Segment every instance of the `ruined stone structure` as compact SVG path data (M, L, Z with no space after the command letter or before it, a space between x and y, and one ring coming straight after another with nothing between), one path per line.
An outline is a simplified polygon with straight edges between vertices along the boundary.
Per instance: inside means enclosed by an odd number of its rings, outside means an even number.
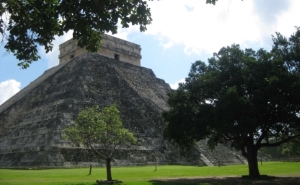
M141 66L141 48L139 45L108 35L104 34L103 36L102 34L101 46L98 52L97 53L103 56L104 56L115 59L116 60L126 62L134 65ZM77 56L79 56L87 52L85 48L80 48L82 47L77 46L77 41L72 39L70 39L59 46L60 53L59 58L59 63L61 64L66 62Z
M124 126L137 135L140 141L140 145L122 148L126 152L118 152L120 157L119 162L121 164L122 160L136 162L147 161L154 151L163 149L157 147L163 147L162 130L164 126L160 115L163 110L166 110L166 105L167 93L170 89L169 85L162 80L156 78L151 70L111 59L95 54L84 54L47 71L40 77L26 88L15 95L12 99L1 106L0 119L0 167L43 166L67 166L72 162L89 162L89 152L83 151L62 138L61 129L75 118L79 111L96 104L102 107L116 103L120 110ZM94 162L98 161L96 158Z
M161 79L156 78L152 70L140 66L140 46L105 34L98 54L87 53L85 49L77 47L77 41L72 39L60 45L59 65L46 71L42 75L0 106L0 167L51 167L58 166L62 167L87 165L91 163L95 165L104 165L104 161L99 160L90 149L74 145L62 137L62 129L73 121L80 111L94 105L104 107L115 103L120 111L123 125L137 136L139 145L121 146L117 149L113 165L125 165L148 164L152 162L167 164L223 165L230 164L245 163L244 159L225 145L218 146L215 151L209 151L205 141L199 141L192 152L183 153L163 139L163 130L165 126L161 115L163 111L167 110L167 93L171 91L170 86Z
M182 153L163 139L163 131L165 124L161 116L162 111L167 110L167 93L171 91L170 87L163 80L156 78L152 70L112 59L96 54L83 54L48 70L36 80L23 89L0 107L0 167L48 167L59 166L63 167L83 165L87 165L92 162L96 165L105 165L104 161L100 161L89 149L73 145L62 137L61 129L72 121L80 111L96 104L103 107L116 103L120 111L124 126L138 137L139 145L121 146L117 151L113 165L125 165L146 164L157 161L166 164L185 164L210 165L244 163L243 159L236 154L226 146L219 146L215 152L211 152L207 147L204 140L199 143L193 152Z

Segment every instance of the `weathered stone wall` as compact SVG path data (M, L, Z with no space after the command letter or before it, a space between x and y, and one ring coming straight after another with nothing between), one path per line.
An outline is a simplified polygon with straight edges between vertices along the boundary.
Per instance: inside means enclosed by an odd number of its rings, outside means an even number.
M77 148L62 138L61 129L75 118L79 111L96 104L102 107L116 103L120 111L124 126L137 135L140 145L128 146L127 151L135 153L136 150L147 151L151 152L162 149L164 145L162 135L164 124L160 115L162 111L167 109L166 103L167 97L166 93L170 90L170 86L163 81L156 78L152 70L117 61L95 54L86 54L76 58L53 71L48 75L42 79L38 79L36 84L28 88L21 91L15 101L10 101L10 105L5 107L0 114L0 123L1 127L0 136L0 166L5 167L16 167L40 165L61 165L67 162L60 149L68 149ZM165 161L169 160L166 156Z
M45 71L42 75L35 80L31 82L30 83L30 84L25 87L20 91L13 96L2 104L0 106L0 113L6 109L14 103L22 98L27 94L31 92L30 91L45 80L50 76L60 69L60 68L64 67L65 63L54 67L50 69ZM1 131L1 127L0 129Z
M212 165L216 166L220 165L222 166L226 165L239 164L246 164L247 162L245 158L243 156L242 158L241 152L238 151L230 147L230 145L223 144L219 144L214 150L209 149L208 145L207 144L207 140L203 140L198 142L197 142L195 147L197 151L199 151L202 155L201 157L204 161L208 166ZM205 159L209 161L206 163L206 161L202 158L207 158Z
M22 90L4 107L0 113L0 167L29 167L86 165L90 162L100 165L104 163L91 155L89 149L76 146L63 139L61 130L75 118L80 111L94 105L104 107L116 103L120 111L123 125L137 136L139 144L122 146L117 150L114 165L146 164L155 160L167 164L186 164L209 165L200 156L204 156L214 164L215 157L204 149L204 146L200 146L191 152L183 154L163 139L163 131L165 124L161 115L162 111L167 110L167 93L171 91L170 86L160 79L156 78L152 70L122 62L95 54L85 54L71 60L56 68L51 69L38 79L29 87ZM230 159L234 164L242 162L231 158L236 158L228 148L224 147L219 151L227 151L225 158Z
M108 35L104 34L102 38L100 50L97 53L103 56L104 56L115 59L125 62L130 63L134 65L141 66L140 62L141 56L141 47L138 45L118 38ZM70 39L59 46L60 53L59 58L59 63L61 64L66 62L73 58L81 55L87 52L85 48L81 48L77 45L77 41L72 39Z

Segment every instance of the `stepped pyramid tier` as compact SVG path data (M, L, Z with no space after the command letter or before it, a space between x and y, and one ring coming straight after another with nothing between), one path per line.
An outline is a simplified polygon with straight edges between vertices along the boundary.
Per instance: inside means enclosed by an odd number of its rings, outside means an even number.
M119 61L126 62L134 65L141 66L141 49L140 45L124 40L105 34L104 35L103 33L100 47L97 53L103 56L109 57ZM59 63L62 64L70 60L75 57L79 56L85 53L87 53L87 51L85 47L82 48L77 45L78 41L73 39L71 39L59 45L60 54L58 58L59 58Z
M74 145L63 138L62 129L72 122L80 111L95 105L102 107L108 106L115 103L119 109L124 126L136 135L138 139L138 144L121 146L117 149L113 165L126 165L147 164L154 162L169 164L183 164L192 163L202 165L212 165L214 161L208 162L215 157L205 156L211 153L201 152L201 147L188 154L182 154L174 147L163 139L163 130L165 126L161 115L162 111L167 110L167 93L171 91L170 86L161 79L156 78L152 70L95 54L86 53L48 70L42 75L6 102L0 106L0 167L50 167L59 166L63 167L88 165L92 163L96 165L105 165L104 161L99 160L90 149ZM227 153L224 158L234 157L233 162L240 163L234 154Z

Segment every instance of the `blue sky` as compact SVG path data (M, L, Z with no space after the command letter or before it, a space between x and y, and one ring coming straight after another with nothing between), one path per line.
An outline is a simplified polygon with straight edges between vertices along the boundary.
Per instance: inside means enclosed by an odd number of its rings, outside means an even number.
M215 6L205 4L205 0L165 0L161 1L154 1L148 2L151 9L153 21L148 27L146 32L140 33L138 27L135 26L125 29L120 28L115 36L135 43L141 45L142 51L142 55L141 66L152 69L158 78L165 80L173 88L177 87L178 82L182 82L187 75L189 71L191 64L197 60L206 61L214 52L218 52L220 48L234 43L240 44L242 48L252 48L256 50L262 48L269 50L272 46L272 41L271 37L275 32L279 32L288 37L295 32L295 26L300 26L300 0L220 0ZM71 38L73 32L68 32L64 36L57 38L54 42L54 50L50 53L46 54L42 47L40 50L41 59L31 65L28 69L24 70L17 66L18 61L13 55L6 52L4 48L4 42L0 46L0 104L1 104L38 77L46 70L54 66L58 65L58 48L59 44Z

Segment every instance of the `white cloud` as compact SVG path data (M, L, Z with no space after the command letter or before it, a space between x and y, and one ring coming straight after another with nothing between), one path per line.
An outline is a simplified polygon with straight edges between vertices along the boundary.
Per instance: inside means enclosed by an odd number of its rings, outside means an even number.
M42 49L41 53L43 53L43 57L45 57L47 59L48 63L48 68L51 68L59 64L59 58L58 60L59 54L59 45L68 40L72 38L73 36L73 31L70 31L59 37L57 36L56 36L54 41L53 42L54 47L53 48L51 52L45 53L45 51L42 47L41 51Z
M152 35L166 50L177 45L182 45L185 54L195 54L199 55L206 54L210 55L214 52L217 52L222 47L230 45L234 43L239 44L243 47L251 47L255 46L258 48L263 47L267 49L271 47L272 42L271 37L276 32L280 32L288 37L295 31L294 26L300 26L297 18L300 17L300 13L298 9L300 2L299 0L291 0L282 2L278 0L274 4L272 0L265 0L262 2L259 0L248 1L236 0L226 0L218 1L215 6L206 4L204 0L166 0L162 1L148 1L148 4L151 9L153 23L147 26L147 31L141 34ZM49 68L58 65L59 45L72 37L72 32L69 32L63 36L55 39L54 44L53 52L46 54L46 57L49 61ZM118 33L113 36L123 39L128 40L128 34L139 33L139 26L132 26L123 29L119 23ZM272 5L271 11L267 5Z
M0 83L0 106L3 103L15 94L20 91L21 83L13 79L11 80L4 81Z
M167 0L163 1L159 1L149 2L152 11L153 23L149 25L146 34L157 35L164 38L165 42L163 45L168 45L168 43L179 44L184 45L184 50L186 54L201 54L202 52L211 53L218 51L221 47L235 43L240 43L250 41L259 41L259 29L256 23L257 19L252 12L252 3L248 1L242 1L238 0L234 1L218 1L217 6L207 5L204 1L194 0ZM186 7L193 7L192 9Z
M219 1L215 6L206 4L205 1L197 0L165 0L163 1L147 1L150 7L153 20L151 25L148 25L145 34L153 35L165 49L178 45L183 45L185 54L196 54L201 55L202 53L211 54L218 51L222 47L230 45L234 43L239 44L243 47L250 47L254 45L259 48L262 47L266 48L271 47L272 42L271 37L275 32L289 33L287 37L295 31L294 26L298 25L299 12L297 8L300 2L296 0L285 1L281 3L275 4L270 0L264 0L265 4L258 1L227 0ZM136 32L136 29L128 29L126 33ZM270 8L266 4L272 5L272 10L267 10Z
M135 33L139 32L139 27L136 25L131 25L127 28L122 28L121 24L119 22L118 27L118 32L115 34L110 33L112 32L106 33L113 36L124 40L128 40L128 36L130 33L134 33L135 31Z
M275 27L276 31L279 32L287 37L288 37L297 30L294 29L295 26L300 26L300 23L298 17L300 17L300 13L299 9L300 5L300 1L294 0L291 5L288 11L284 12L280 17L278 17Z
M184 83L185 81L185 79L182 79L172 84L170 84L171 88L175 90L179 87L179 83Z
M170 48L174 45L173 42L169 41L168 43L163 44L164 49L166 49Z

